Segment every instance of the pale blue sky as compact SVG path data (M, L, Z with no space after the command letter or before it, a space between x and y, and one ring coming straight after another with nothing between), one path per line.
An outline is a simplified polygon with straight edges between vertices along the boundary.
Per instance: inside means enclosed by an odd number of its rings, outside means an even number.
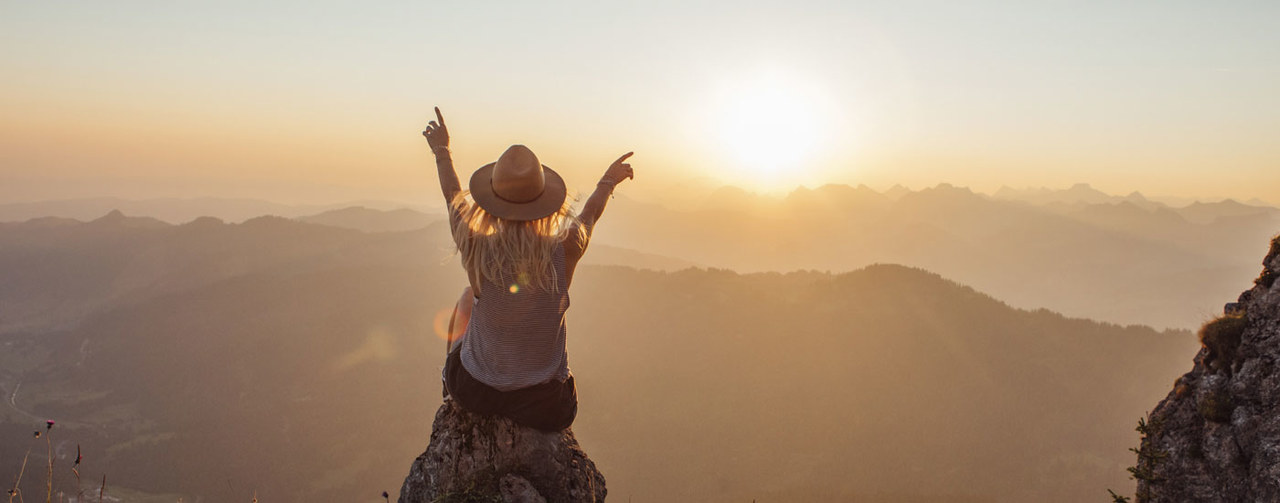
M317 202L360 198L415 199L434 190L428 154L416 135L434 103L443 107L454 131L456 156L463 176L511 143L525 142L578 186L587 188L609 160L630 149L642 179L633 190L654 195L677 185L731 181L768 190L832 182L923 187L946 181L990 192L1001 185L1065 187L1079 180L1112 192L1278 199L1280 184L1280 4L1273 2L448 2L37 2L2 0L0 4L0 108L0 201L110 194L128 197L230 195ZM726 91L765 74L784 76L791 92L804 93L822 140L782 173L743 172L743 145L720 140L726 110L713 105ZM749 146L784 145L768 104L761 102Z

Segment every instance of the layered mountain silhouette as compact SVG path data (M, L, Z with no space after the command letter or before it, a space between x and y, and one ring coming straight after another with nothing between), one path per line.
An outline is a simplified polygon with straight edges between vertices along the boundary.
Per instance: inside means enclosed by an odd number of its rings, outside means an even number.
M1025 308L1048 307L1064 313L1123 324L1138 323L1161 327L1193 328L1216 312L1221 299L1246 284L1259 248L1280 226L1280 210L1228 202L1173 208L1155 203L1140 205L1126 199L1095 202L1089 198L1040 205L989 197L946 184L923 190L879 193L868 188L834 185L796 191L781 199L758 196L736 189L724 189L712 195L701 208L681 211L619 198L610 208L610 225L602 227L597 237L602 242L715 267L744 271L849 270L875 263L899 263L934 271Z
M1162 207L1183 207L1207 204L1214 205L1219 203L1204 203L1200 199L1181 197L1164 197L1151 200L1140 192L1135 191L1123 196L1109 194L1094 188L1088 183L1078 183L1066 189L1053 189L1045 187L1019 189L1003 186L992 195L995 199L1018 201L1039 205L1051 205L1060 204L1069 205L1115 203L1128 202L1151 209ZM1242 203L1246 206L1259 207L1275 206L1259 199L1255 198ZM1228 199L1222 202L1229 202L1233 204L1242 204Z
M335 212L354 207L394 213L405 210L420 212L432 206L422 207L386 201L359 201L342 204L288 204L249 198L220 198L216 197L129 199L113 197L96 197L56 200L8 203L0 203L0 222L20 222L35 218L56 217L83 220L91 220L113 210L119 210L129 215L145 215L173 224L185 223L200 217L209 216L232 222L238 222L265 215L274 215L292 218Z
M305 222L371 232L389 232L415 230L425 228L436 221L440 221L442 217L433 216L417 211L403 208L394 210L385 211L357 206L353 206L296 218Z
M1280 209L1228 200L1172 206L1135 194L1111 196L1082 183L1066 190L1004 188L991 197L946 184L914 191L898 187L880 193L865 186L829 185L812 189L800 188L781 198L763 196L728 186L708 194L696 208L677 210L620 196L610 207L609 222L596 236L592 263L631 265L642 268L673 270L693 266L726 268L744 272L813 270L848 271L876 263L897 263L929 269L1024 308L1046 307L1071 315L1124 324L1139 323L1158 327L1193 328L1216 313L1219 299L1243 288L1259 244L1280 227ZM272 213L309 222L368 232L404 231L422 228L440 218L405 209L394 210L355 206L305 214L306 207L275 206ZM143 211L125 211L131 215L189 215L203 204L221 204L221 213L233 213L266 205L237 207L239 200L157 200L129 203ZM61 209L67 202L0 206L0 221L38 209ZM86 200L98 206L119 200ZM28 224L6 223L4 229Z
M723 269L648 270L586 264L575 277L569 321L570 365L578 379L581 407L574 433L608 479L614 499L693 501L795 500L812 501L1082 501L1125 483L1133 421L1161 396L1198 348L1193 334L1072 319L1045 310L1023 311L926 270L881 264L845 273L806 272L741 274ZM209 217L176 226L115 214L87 223L45 219L0 228L0 302L4 307L0 328L0 473L16 473L33 425L54 418L59 464L83 445L86 474L108 473L111 485L214 501L246 500L255 492L262 501L381 501L381 491L401 487L405 468L422 451L439 398L443 342L436 336L464 282L441 224L415 231L370 233L268 216L233 225ZM971 217L953 219L955 229L979 226L978 217L1016 221L1023 216L945 188L942 194L875 202L885 211L967 211ZM926 245L950 247L942 236L902 231ZM818 257L821 251L787 245L796 257ZM63 469L55 481L60 488L76 484ZM622 204L613 226L631 218ZM813 223L836 225L834 213Z

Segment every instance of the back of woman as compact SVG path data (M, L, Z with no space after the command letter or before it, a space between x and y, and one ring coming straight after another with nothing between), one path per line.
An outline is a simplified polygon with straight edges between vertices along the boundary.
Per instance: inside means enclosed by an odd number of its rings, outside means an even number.
M552 380L565 381L570 375L567 361L565 313L569 306L564 245L555 245L552 256L554 281L562 287L555 289L542 288L528 280L523 286L517 277L505 285L486 278L482 288L484 294L475 301L469 324L462 338L462 364L478 380L498 390L509 391L528 387Z
M494 162L482 166L471 177L468 191L462 190L452 164L448 131L437 107L437 118L423 132L435 155L442 191L449 206L450 225L470 283L456 313L466 327L458 344L451 346L443 374L447 395L472 412L503 415L529 427L552 431L568 428L577 414L576 384L567 364L565 314L570 304L568 291L578 262L585 251L592 231L617 183L634 176L625 154L611 164L579 214L573 215L563 179L523 145L512 145Z

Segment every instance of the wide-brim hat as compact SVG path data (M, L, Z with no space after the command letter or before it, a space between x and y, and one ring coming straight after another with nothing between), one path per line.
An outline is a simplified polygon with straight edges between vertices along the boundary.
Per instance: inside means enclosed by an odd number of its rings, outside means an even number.
M512 145L498 159L479 168L471 177L469 187L473 199L487 212L500 218L519 221L537 220L556 213L563 205L567 192L563 178L552 169L540 163L534 153L523 145Z

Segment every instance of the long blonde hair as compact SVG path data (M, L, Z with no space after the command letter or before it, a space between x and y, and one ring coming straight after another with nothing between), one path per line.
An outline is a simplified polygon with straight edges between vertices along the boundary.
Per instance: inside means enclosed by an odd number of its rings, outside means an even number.
M568 238L581 239L584 231L572 209L574 200L567 198L559 210L549 216L530 221L517 221L500 218L490 214L468 197L470 191L462 190L454 197L450 204L460 217L452 231L463 265L469 271L476 271L481 279L488 279L500 285L513 285L518 288L535 287L550 291L560 291L552 257L556 246ZM570 236L576 231L579 236Z

